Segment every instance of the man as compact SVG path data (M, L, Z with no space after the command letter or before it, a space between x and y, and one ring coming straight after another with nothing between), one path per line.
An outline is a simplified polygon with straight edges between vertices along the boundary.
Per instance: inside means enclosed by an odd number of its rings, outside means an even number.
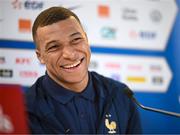
M82 134L80 133L92 134L123 133L121 134L130 133L141 133L140 120L135 106L123 91L123 89L128 87L123 84L102 76L94 72L88 72L88 64L89 66L91 52L88 42L87 36L83 29L80 21L76 15L69 10L62 7L52 7L40 13L40 14L36 19L33 26L33 38L36 45L36 53L38 58L41 63L46 65L47 72L44 76L40 77L32 87L26 92L27 108L30 128L32 133L54 133L67 134L75 133Z

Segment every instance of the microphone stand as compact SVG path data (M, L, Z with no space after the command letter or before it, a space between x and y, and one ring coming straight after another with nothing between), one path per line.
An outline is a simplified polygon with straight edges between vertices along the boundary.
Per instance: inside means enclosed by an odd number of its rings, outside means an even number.
M134 94L129 88L125 88L124 91L124 92L128 97L134 101L136 105L137 105L143 109L156 112L168 115L176 117L180 117L180 113L177 113L163 110L149 107L143 105L139 103L133 95Z
M163 110L149 107L145 106L141 104L133 97L131 99L140 107L146 110L152 111L164 114L173 116L178 117L180 117L180 113L177 113Z

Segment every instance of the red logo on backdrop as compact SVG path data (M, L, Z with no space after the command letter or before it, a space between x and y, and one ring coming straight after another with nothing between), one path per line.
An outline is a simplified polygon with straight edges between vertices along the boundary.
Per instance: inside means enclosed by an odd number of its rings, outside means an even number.
M38 77L38 73L35 71L20 71L19 73L20 77L25 78L34 78Z
M31 32L31 20L27 19L19 19L18 23L18 27L20 32Z
M129 33L130 38L133 39L137 39L138 37L138 32L137 32L133 30L132 29Z
M105 66L106 68L113 69L120 69L121 65L117 63L106 63Z
M22 3L18 0L13 0L12 3L13 8L16 9L21 9Z
M32 59L30 58L16 58L16 62L15 60L16 64L26 64L30 65L32 61Z
M130 70L137 71L142 71L142 66L140 65L134 65L130 64L132 65L128 65L128 69Z
M109 17L110 15L110 13L109 6L103 5L99 5L98 8L98 15L101 17Z

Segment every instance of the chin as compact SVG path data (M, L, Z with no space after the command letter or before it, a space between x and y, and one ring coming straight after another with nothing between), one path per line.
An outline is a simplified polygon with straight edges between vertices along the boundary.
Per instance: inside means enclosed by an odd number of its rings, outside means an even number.
M82 73L78 75L72 76L67 76L63 79L68 83L78 83L82 82L86 80L86 76L88 75L88 71L87 73Z

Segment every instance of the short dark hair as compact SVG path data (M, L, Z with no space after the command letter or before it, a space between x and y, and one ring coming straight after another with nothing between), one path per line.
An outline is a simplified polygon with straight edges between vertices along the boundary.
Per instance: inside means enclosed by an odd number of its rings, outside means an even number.
M70 10L66 8L62 7L51 7L41 12L37 17L34 22L32 29L32 34L34 42L36 43L36 38L35 40L36 34L38 27L42 27L45 26L50 25L59 21L64 20L72 16L76 18L75 19L79 22L79 24L82 26L80 21L77 15Z

